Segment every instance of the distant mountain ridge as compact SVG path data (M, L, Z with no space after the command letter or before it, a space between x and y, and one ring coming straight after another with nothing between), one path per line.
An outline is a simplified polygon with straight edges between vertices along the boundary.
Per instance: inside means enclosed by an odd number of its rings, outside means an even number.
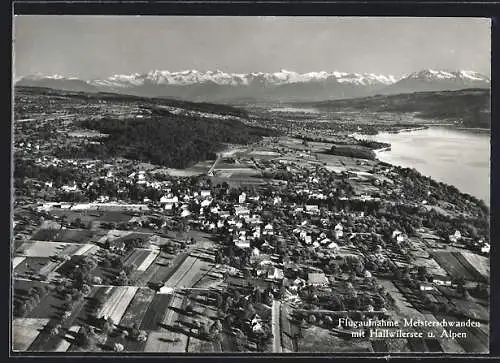
M39 74L22 77L16 81L16 85L54 88L70 91L97 92L111 92L151 97L172 97L187 100L229 102L240 99L275 101L317 101L322 100L363 97L378 94L392 94L431 91L455 90L467 88L490 88L489 78L475 71L439 71L428 69L398 79L391 75L380 75L369 73L328 72L324 71L318 72L299 73L285 70L273 73L256 72L252 73L227 73L219 70L202 72L195 70L176 72L154 70L143 74L136 73L127 75L119 74L103 79L84 80L56 75L48 76Z
M461 90L447 91L436 91L416 92L409 94L379 95L348 100L334 100L318 102L301 103L295 104L305 107L313 107L324 111L347 112L369 112L373 113L386 112L401 114L413 114L424 119L430 119L456 123L456 125L462 127L491 129L491 92L486 89L478 89L470 88Z

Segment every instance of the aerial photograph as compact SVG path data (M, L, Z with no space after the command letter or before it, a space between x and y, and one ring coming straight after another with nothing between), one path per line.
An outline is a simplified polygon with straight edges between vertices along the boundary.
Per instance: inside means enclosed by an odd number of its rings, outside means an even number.
M265 354L488 354L490 346L490 151L491 101L490 18L153 16L17 15L13 16L12 115L12 160L10 330L10 354L22 356L37 352L49 355L153 353L214 354L254 353Z

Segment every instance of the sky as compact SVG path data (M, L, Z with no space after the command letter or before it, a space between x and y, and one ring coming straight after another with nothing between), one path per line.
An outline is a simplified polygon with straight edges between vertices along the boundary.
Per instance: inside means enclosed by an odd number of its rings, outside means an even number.
M236 73L263 72L276 72L282 69L303 73L314 71L335 71L384 74L400 76L424 69L473 70L490 76L490 19L473 18L291 17L103 16L73 16L63 15L39 16L17 16L14 20L14 69L15 77L38 73L78 77L84 79L104 78L116 74L144 73L153 70L179 71L189 69L222 71Z

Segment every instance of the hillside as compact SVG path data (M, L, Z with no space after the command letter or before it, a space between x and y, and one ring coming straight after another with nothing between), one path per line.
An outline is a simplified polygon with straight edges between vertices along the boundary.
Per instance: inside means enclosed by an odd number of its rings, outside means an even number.
M165 99L155 99L104 93L79 93L40 88L32 88L18 87L15 96L16 139L19 143L23 141L49 148L48 152L59 158L92 158L105 159L118 157L149 162L175 168L185 168L199 161L215 158L215 154L224 147L223 143L246 144L257 141L263 136L277 135L275 131L249 125L247 112L230 106L205 103L196 103Z
M156 164L179 168L185 168L195 162L216 158L216 152L222 148L222 143L246 144L258 141L260 137L274 135L274 131L248 126L239 121L233 120L223 120L175 115L166 112L149 118L117 120L110 119L88 120L81 123L84 128L98 131L110 135L99 145L92 144L82 150L82 156L104 159L111 157L124 157L128 159L146 161Z
M83 80L55 75L28 75L19 79L17 85L46 87L87 92L108 92L149 97L163 97L194 101L233 103L249 98L255 102L310 102L371 96L377 94L395 94L417 92L455 90L470 88L490 89L490 81L488 77L473 71L444 71L427 69L398 78L390 74L354 73L335 71L324 71L301 73L285 70L271 73L255 72L242 74L238 73L228 73L221 71L206 71L188 70L177 72L170 72L166 70L153 70L147 73L117 74L102 79Z
M422 92L393 95L379 95L368 97L345 100L336 100L311 103L301 103L301 105L317 108L324 111L347 112L351 111L376 112L410 113L424 119L431 119L449 122L456 122L459 126L475 128L490 128L491 122L490 91L485 89L466 89L456 91Z

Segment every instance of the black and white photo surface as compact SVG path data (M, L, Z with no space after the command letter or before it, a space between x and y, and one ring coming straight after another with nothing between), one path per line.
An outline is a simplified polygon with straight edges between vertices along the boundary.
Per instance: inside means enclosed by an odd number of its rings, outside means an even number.
M383 353L489 353L490 310L490 19L470 18L114 16L25 16L13 17L13 183L11 261L11 348L13 352L59 354L108 352L112 354L143 353Z

